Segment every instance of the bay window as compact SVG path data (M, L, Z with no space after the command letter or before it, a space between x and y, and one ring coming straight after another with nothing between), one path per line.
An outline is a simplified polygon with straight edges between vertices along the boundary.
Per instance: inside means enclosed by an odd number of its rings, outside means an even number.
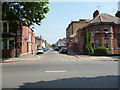
M104 31L107 32L109 28L109 25L108 24L104 24Z
M108 38L104 38L104 46L107 48L109 48L109 39Z
M95 39L95 46L94 47L96 48L100 46L100 39L98 38L99 39Z

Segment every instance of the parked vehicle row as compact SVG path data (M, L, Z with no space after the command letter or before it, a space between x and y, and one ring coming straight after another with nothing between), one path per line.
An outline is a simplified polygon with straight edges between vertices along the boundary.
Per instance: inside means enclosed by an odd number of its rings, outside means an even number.
M37 53L38 54L44 54L44 52L50 50L47 48L38 48Z
M62 47L59 51L61 52L59 53L68 53L67 48L66 47Z
M55 51L59 51L61 53L68 53L68 51L67 47L55 47L53 48Z

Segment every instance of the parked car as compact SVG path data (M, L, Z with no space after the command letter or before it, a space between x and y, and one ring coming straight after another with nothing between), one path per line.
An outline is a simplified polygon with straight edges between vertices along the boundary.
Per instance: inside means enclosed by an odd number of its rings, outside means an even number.
M37 54L44 54L44 52L43 48L39 48L37 52Z
M56 51L59 51L59 48L58 47L54 47L55 52Z
M69 53L67 51L69 50L65 47L63 47L60 49L60 53Z
M49 49L47 48L43 48L44 51L47 51Z

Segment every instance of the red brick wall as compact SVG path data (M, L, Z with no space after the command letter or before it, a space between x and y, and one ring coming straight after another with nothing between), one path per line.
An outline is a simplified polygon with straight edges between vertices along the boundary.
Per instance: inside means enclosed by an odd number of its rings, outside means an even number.
M28 30L26 26L22 26L22 42L21 50L21 54L24 54L28 52L28 43L24 41L23 40L25 38L29 39L28 38Z

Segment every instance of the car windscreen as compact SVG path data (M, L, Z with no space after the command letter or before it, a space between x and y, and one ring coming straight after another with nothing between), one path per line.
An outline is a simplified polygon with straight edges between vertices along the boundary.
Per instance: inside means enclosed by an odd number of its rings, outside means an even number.
M42 49L37 49L40 50L44 50Z

